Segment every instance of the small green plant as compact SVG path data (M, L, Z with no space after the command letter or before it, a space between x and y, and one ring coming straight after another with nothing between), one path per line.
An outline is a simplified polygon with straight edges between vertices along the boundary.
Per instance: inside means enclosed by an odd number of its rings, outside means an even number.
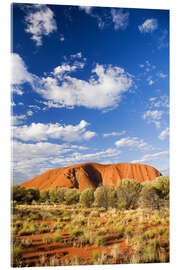
M52 243L52 239L49 235L45 235L43 238L43 242L46 244L48 244Z
M14 246L12 250L12 256L13 260L17 263L22 257L22 248L19 246Z
M57 242L61 242L62 240L62 236L60 232L58 231L56 231L53 236L54 241Z
M98 246L104 246L105 243L104 238L100 237L97 237L95 241L95 245Z

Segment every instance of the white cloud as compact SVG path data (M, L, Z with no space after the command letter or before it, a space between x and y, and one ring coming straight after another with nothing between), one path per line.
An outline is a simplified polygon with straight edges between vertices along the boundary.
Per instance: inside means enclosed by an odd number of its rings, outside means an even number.
M161 132L158 138L161 140L163 140L167 137L169 136L169 128L167 128Z
M153 97L148 100L150 101L149 108L158 108L160 107L165 108L169 108L169 100L168 96L162 96L158 97Z
M58 123L54 124L33 123L29 126L25 125L23 126L13 127L13 137L16 138L20 139L24 141L45 141L49 139L49 138L56 139L60 139L64 141L69 141L67 142L75 141L88 140L95 136L96 134L95 132L86 130L87 126L89 125L85 120L81 120L79 124L75 126L71 125L63 126Z
M95 68L92 71L93 75L90 77L89 81L81 80L74 77L64 75L63 79L59 80L58 76L54 72L54 77L46 77L42 78L39 82L39 87L34 89L39 93L46 99L52 101L61 105L65 107L84 106L84 107L100 109L116 106L121 99L123 93L127 91L133 85L132 76L130 75L121 68L116 66L114 67L110 65L107 67L97 64ZM100 99L97 99L97 95L101 97Z
M162 73L164 72L158 72L156 75L160 78L164 79L165 78L169 75Z
M25 18L26 24L27 24L26 27L25 31L28 33L30 33L32 35L31 39L34 40L37 46L41 46L42 44L42 36L44 35L46 36L53 32L57 30L56 22L54 19L54 15L51 9L49 8L45 5L34 5L34 7Z
M127 138L123 138L115 142L115 145L118 147L127 147L134 148L142 150L148 149L151 147L142 139L137 138L139 137L125 137Z
M14 115L14 117L13 115L11 119L12 123L13 126L18 125L23 123L26 118L26 115Z
M143 156L140 160L134 160L130 162L133 163L143 163L150 162L155 160L159 160L160 156L161 158L164 157L168 157L169 153L168 151L163 151L161 152L160 152L152 154L147 154Z
M142 25L138 26L140 32L145 33L150 33L154 31L158 28L158 24L156 19L147 19Z
M122 152L118 150L113 148L108 148L108 149L103 151L92 153L86 154L82 154L78 152L74 152L73 154L69 156L64 158L65 157L58 159L60 158L58 158L51 162L54 164L59 164L68 165L73 164L84 161L91 162L95 160L106 159L111 157L115 157L119 155Z
M18 74L19 76L14 77L14 84L19 85L25 82L30 82L32 87L34 91L38 92L43 98L51 102L51 104L59 104L59 107L65 107L72 108L75 106L83 106L88 108L101 109L108 108L108 109L116 107L121 100L124 92L128 91L133 84L133 76L126 72L123 68L116 66L109 65L105 66L98 64L96 64L95 68L91 70L92 75L90 76L89 80L84 80L73 77L68 73L74 72L78 69L82 69L84 66L84 62L80 62L76 61L71 65L68 63L64 63L53 70L50 74L52 76L47 76L40 78L36 76L29 73L23 61L18 54L15 58L20 62L20 66ZM101 97L100 99L97 99L97 95ZM78 57L81 57L80 52Z
M20 96L24 94L20 86L16 85L13 85L12 87L12 91L18 95L20 95ZM14 80L12 77L12 82ZM12 74L13 74L13 70L12 69ZM14 76L15 75L13 75L13 76Z
M12 149L13 159L13 171L14 181L19 182L26 181L46 171L46 170L54 168L54 166L51 161L63 156L61 155L66 155L67 153L72 152L77 149L79 151L88 149L84 147L78 145L60 144L62 145L57 144L53 144L48 142L39 142L34 144L30 143L24 143L17 141L13 141Z
M61 34L60 36L60 40L62 43L65 39L64 35Z
M164 113L163 111L155 110L147 110L143 115L142 117L145 121L146 119L148 123L152 123L156 125L157 128L161 127L160 126L160 121L162 117L162 116Z
M11 58L11 82L14 86L13 85L13 89L17 94L21 95L23 94L21 90L17 85L20 84L22 84L26 82L32 83L33 79L33 75L28 72L25 64L21 57L17 54L16 53L12 53Z
M127 27L128 26L129 12L123 12L123 9L113 9L115 8L111 9L111 12L112 20L114 24L114 29L116 30L120 29L125 30Z
M104 132L103 137L118 136L123 135L127 132L124 130L121 132L113 132L109 133L105 133Z
M33 111L29 110L29 112L28 110L26 114L28 115L26 116L32 116L33 115Z
M84 13L91 14L93 7L89 6L79 6L79 7L80 10L84 10L86 12Z

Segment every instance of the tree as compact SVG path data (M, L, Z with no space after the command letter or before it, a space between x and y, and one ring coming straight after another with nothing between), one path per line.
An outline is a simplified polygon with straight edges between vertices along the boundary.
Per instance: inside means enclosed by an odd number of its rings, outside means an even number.
M40 200L41 202L45 202L49 201L49 190L41 190L40 193Z
M138 203L141 208L159 209L161 205L161 200L159 196L156 188L154 187L152 182L148 181L144 183L141 191L139 201Z
M86 188L88 189L83 190L80 195L80 203L84 206L90 208L88 207L92 207L91 206L94 201L94 191L90 188Z
M65 201L67 205L75 204L79 202L80 195L80 191L77 189L68 189L65 194Z
M21 185L15 184L13 185L12 186L11 193L11 197L13 201L17 201L17 203L23 203L25 202L25 198L26 192L25 188L20 186Z
M108 207L115 207L116 205L116 192L112 187L104 186L99 186L94 193L95 200L96 204L100 207L104 207L104 208L108 209Z
M126 209L131 209L136 208L140 192L142 188L142 185L133 179L121 179L123 180L119 180L117 190L117 196L118 204L122 205L123 204Z
M152 182L153 186L157 191L158 194L160 198L165 199L169 199L169 187L170 183L169 176L160 176L158 177Z
M30 203L32 203L33 199L35 201L38 201L40 197L40 193L38 189L34 188L27 188L25 191L25 202Z

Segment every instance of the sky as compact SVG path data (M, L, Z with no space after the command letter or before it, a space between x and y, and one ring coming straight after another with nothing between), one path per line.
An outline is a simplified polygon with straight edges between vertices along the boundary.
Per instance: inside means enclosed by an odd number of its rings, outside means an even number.
M12 4L12 45L11 49L12 129L12 157L13 183L22 183L50 169L86 162L96 162L104 164L127 162L148 164L156 168L164 175L169 175L169 10L91 7L85 6L46 5L27 4Z

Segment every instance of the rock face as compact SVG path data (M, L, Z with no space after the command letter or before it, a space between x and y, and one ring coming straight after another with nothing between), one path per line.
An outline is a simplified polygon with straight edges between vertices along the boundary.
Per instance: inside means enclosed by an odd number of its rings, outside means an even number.
M40 190L52 188L64 187L73 188L78 188L82 190L88 187L90 187L94 189L100 185L112 185L116 188L118 181L124 178L134 178L137 182L141 182L150 180L154 180L156 177L161 176L161 173L154 168L150 166L142 164L126 163L113 164L107 165L103 165L96 163L84 163L67 167L54 169L48 171L20 185L28 188L33 187L37 188Z

